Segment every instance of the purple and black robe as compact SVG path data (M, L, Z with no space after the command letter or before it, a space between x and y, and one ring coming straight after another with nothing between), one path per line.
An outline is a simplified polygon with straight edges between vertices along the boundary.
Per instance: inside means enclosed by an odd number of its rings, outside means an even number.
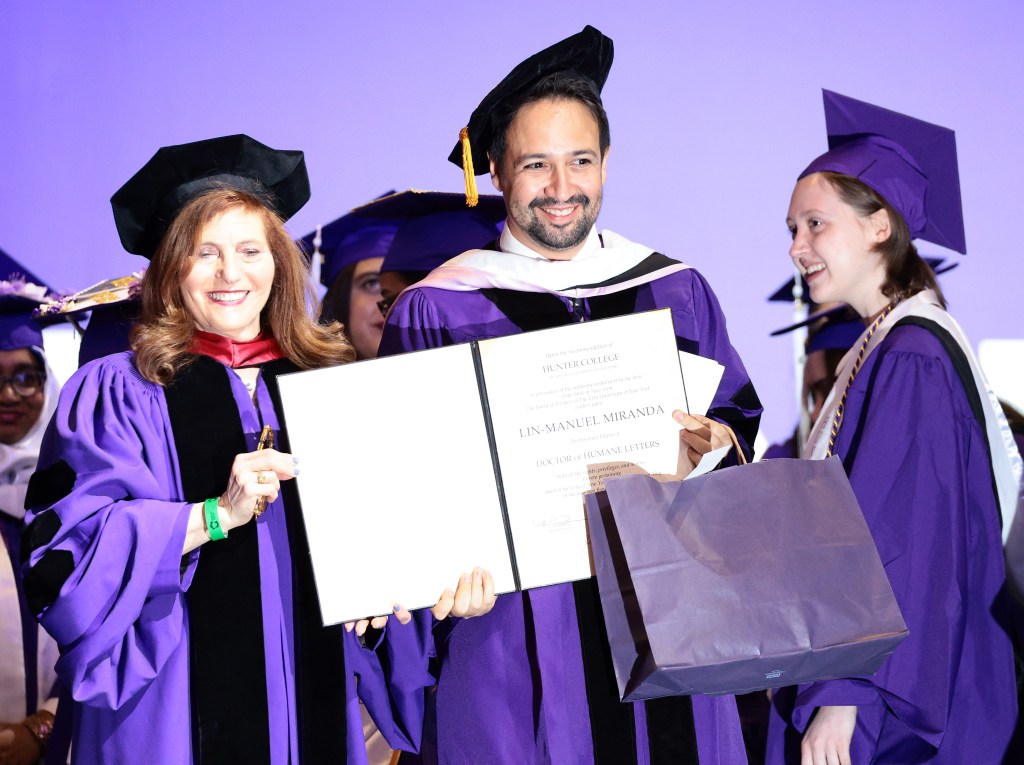
M62 649L56 670L75 703L60 706L60 716L71 715L74 760L81 763L143 762L158 764L218 762L274 763L366 762L356 687L393 746L416 746L424 685L431 679L419 666L424 647L414 628L389 627L376 651L361 646L352 632L321 626L294 482L285 482L280 495L258 519L182 557L182 550L192 503L224 493L235 454L253 450L264 424L273 427L280 449L287 450L287 434L280 432L275 374L295 369L285 359L264 363L253 400L238 375L208 356L197 356L165 389L142 378L127 352L86 364L66 385L40 453L39 469L29 487L23 556L26 588L33 611Z
M447 620L433 630L439 669L436 692L437 756L440 763L553 763L570 765L588 763L746 763L734 697L679 697L624 705L618 698L595 579L500 596L490 614L469 620ZM692 268L608 232L592 232L584 249L571 261L547 261L518 242L506 228L499 241L500 251L472 251L454 259L402 294L389 313L380 348L380 356L503 336L590 320L670 307L679 349L718 360L726 370L708 415L731 426L749 456L762 408L736 350L731 346L720 306L708 283Z
M1009 465L1003 439L998 434L998 416L985 401L989 394L959 328L936 304L933 293L923 292L895 307L872 344L849 390L833 453L840 455L910 632L874 676L823 681L780 690L774 696L769 735L769 764L800 763L800 740L817 706L856 705L857 719L851 746L851 762L899 765L953 763L1001 763L1018 716L1001 532L1001 507L997 476L1013 480L999 465ZM809 456L824 448L835 405L861 343L843 360L837 382L809 443ZM1003 493L1006 506L1014 502L1011 488Z

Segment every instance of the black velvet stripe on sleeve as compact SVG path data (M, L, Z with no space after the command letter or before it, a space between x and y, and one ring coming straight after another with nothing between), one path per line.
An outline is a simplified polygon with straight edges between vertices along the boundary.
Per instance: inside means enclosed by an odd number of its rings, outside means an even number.
M231 531L227 539L203 545L188 596L190 641L190 680L194 762L200 765L240 762L269 765L270 759L261 588L256 523L250 523ZM186 502L199 502L224 493L235 456L248 450L239 414L225 367L209 358L202 355L179 372L165 391Z
M345 675L342 624L324 627L319 606L308 542L295 481L284 481L282 485L282 495L285 499L292 565L296 660L297 712L300 730L300 762L305 763L335 763L342 765L347 761L347 734L345 706ZM276 445L279 450L286 452L290 450L276 375L297 370L290 362L281 359L263 366L263 377L280 419L282 428ZM379 654L384 664L388 660L383 642Z
M22 535L20 545L20 559L22 566L27 563L32 552L39 548L44 546L52 540L62 524L54 509L48 509L37 515L26 528Z
M757 410L761 408L761 403L752 383L748 381L729 400L736 408L724 407L714 407L708 411L708 415L720 420L731 427L744 447L744 452L748 460L752 459L754 442L759 426L760 414L752 417L745 415L744 411Z
M65 582L74 570L74 560L71 552L64 550L48 550L34 566L25 573L23 582L29 607L33 614L38 615L53 603Z
M39 615L55 601L63 585L74 570L74 558L70 551L50 550L31 568L24 574L23 585L28 605L33 615ZM49 507L70 494L76 479L76 473L65 461L59 460L48 467L33 474L30 479L25 502L27 508ZM62 524L56 512L51 507L38 514L28 526L22 536L20 544L20 561L22 565L27 564L32 552L48 544L55 537Z
M65 460L59 460L44 469L38 470L31 476L26 493L25 507L29 509L36 509L42 507L50 507L70 494L78 477L75 472Z

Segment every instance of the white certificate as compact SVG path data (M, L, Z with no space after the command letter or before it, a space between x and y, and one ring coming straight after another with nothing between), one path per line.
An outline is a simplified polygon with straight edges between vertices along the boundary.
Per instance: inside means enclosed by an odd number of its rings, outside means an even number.
M324 623L329 624L388 612L395 603L411 609L433 605L445 588L454 587L460 574L477 566L491 570L499 593L591 577L583 504L584 493L600 489L605 478L626 473L676 474L679 457L679 427L672 417L674 409L687 409L687 391L669 310L660 310L282 376L279 381L290 448L300 458L298 484ZM714 390L721 367L698 363L686 372L696 388Z
M603 489L603 479L628 473L674 474L679 456L679 426L672 417L673 410L686 408L686 395L669 311L654 311L479 342L479 347L491 419L522 589L592 576L583 502L586 493Z
M467 344L278 377L291 451L300 459L297 481L324 624L331 624L389 612L394 603L412 609L433 605L445 588L456 586L458 576L478 565L491 571L499 592L515 590L501 509L471 349Z

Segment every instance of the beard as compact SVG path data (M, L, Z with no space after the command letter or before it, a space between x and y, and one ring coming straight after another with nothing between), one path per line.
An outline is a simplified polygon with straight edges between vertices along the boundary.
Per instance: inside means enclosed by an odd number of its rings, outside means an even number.
M563 201L552 198L538 198L531 201L525 208L520 205L512 205L510 212L518 225L536 242L551 250L565 250L573 248L584 242L593 226L600 210L602 198L600 192L595 201L583 194L577 194ZM555 206L560 204L574 204L580 206L580 214L574 222L561 226L542 221L535 211L538 207Z

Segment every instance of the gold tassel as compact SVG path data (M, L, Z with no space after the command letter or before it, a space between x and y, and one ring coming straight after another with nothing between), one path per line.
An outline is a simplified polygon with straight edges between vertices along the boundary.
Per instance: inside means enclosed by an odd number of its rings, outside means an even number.
M468 126L460 131L460 140L462 144L462 151L463 167L465 179L466 199L467 206L474 207L478 205L479 197L476 185L472 154L469 138Z

